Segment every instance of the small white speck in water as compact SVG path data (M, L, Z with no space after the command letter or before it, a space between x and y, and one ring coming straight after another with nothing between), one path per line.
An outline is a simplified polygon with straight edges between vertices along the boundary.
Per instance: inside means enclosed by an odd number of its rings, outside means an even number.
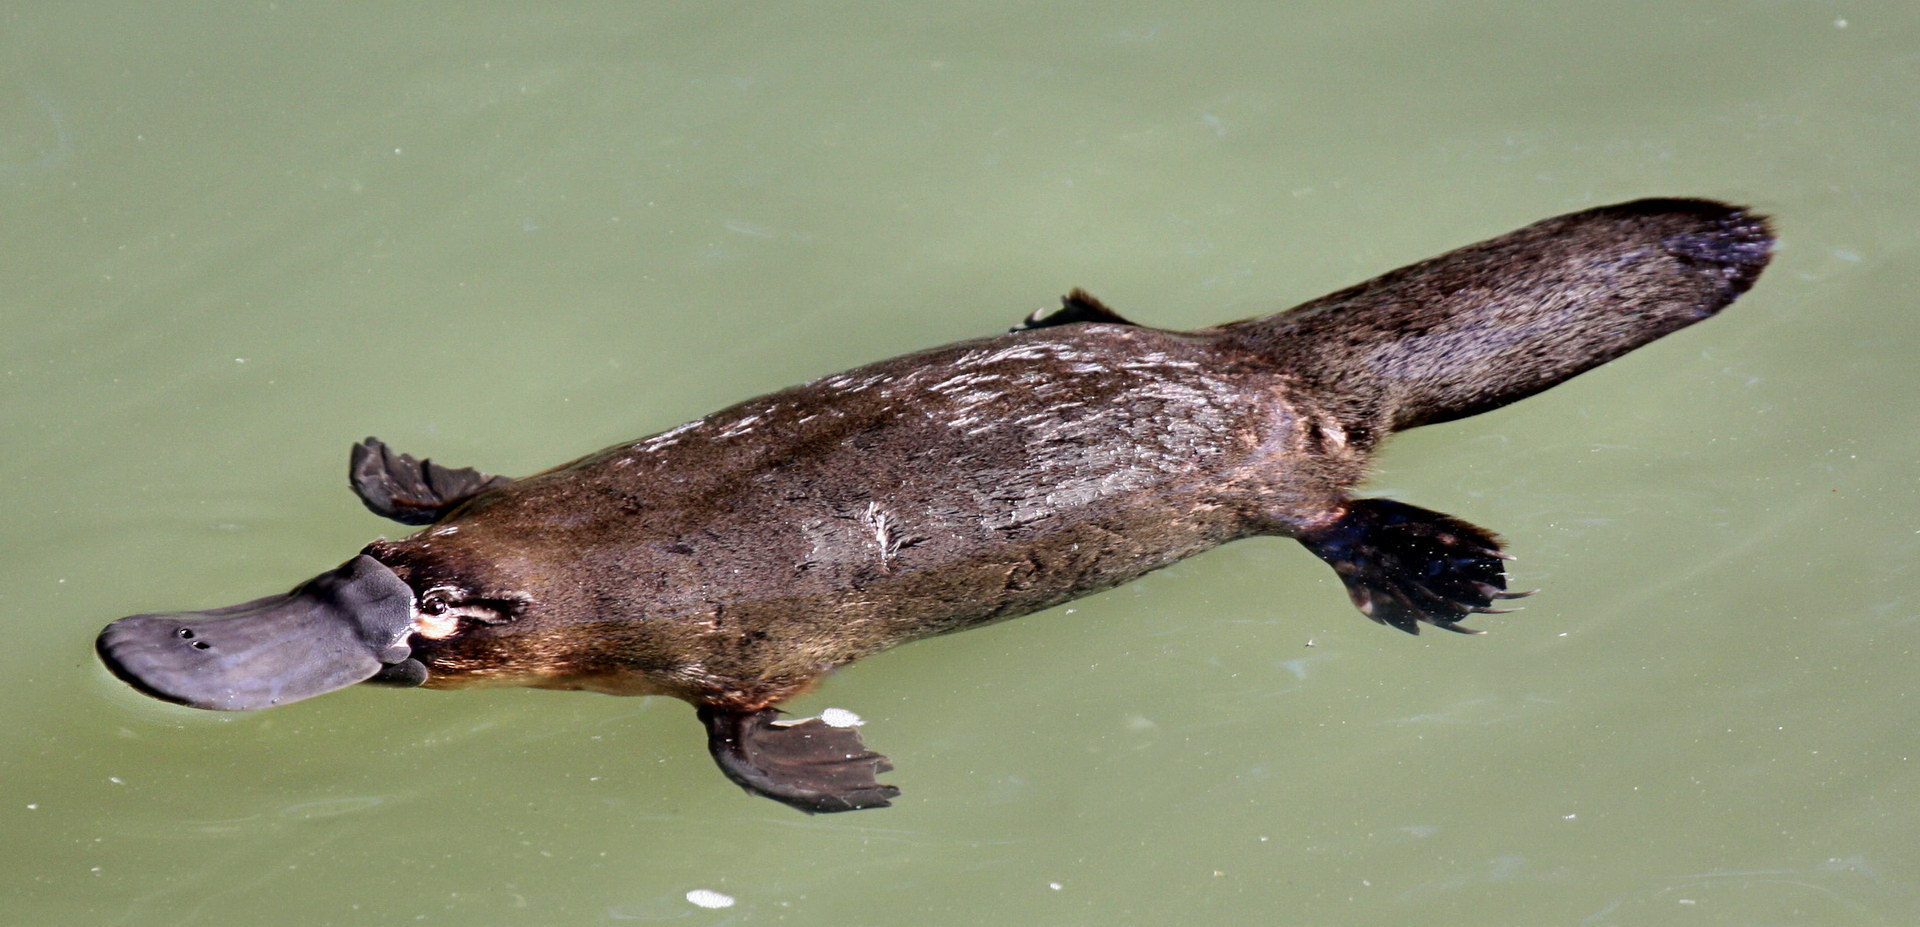
M706 889L696 889L687 892L685 896L688 902L703 908L714 909L722 909L731 907L737 902L733 897L719 892Z
M820 719L830 727L839 728L846 728L862 726L865 722L860 716L849 710L838 708L827 708L821 712Z
M1047 885L1051 890L1058 891L1062 890L1063 886L1062 883L1056 882L1051 882Z

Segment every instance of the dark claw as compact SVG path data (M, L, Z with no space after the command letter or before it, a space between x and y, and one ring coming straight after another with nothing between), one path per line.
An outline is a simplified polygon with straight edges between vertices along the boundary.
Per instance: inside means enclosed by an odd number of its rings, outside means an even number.
M471 468L449 468L394 451L376 438L370 437L353 447L350 456L350 484L366 506L376 514L410 525L431 524L462 503L483 492L513 482L510 478L482 473Z
M836 728L817 718L788 722L778 721L779 711L770 708L748 711L701 705L698 714L709 730L709 750L725 775L750 793L765 796L810 814L838 812L888 806L900 790L877 782L875 777L894 768L886 757L868 750L852 728Z
M1302 543L1336 569L1357 608L1373 620L1415 634L1421 621L1458 633L1481 633L1456 624L1469 614L1504 614L1513 610L1492 607L1496 600L1532 594L1507 592L1502 561L1513 559L1500 551L1497 537L1481 528L1443 514L1382 498L1352 501L1340 519L1300 538Z

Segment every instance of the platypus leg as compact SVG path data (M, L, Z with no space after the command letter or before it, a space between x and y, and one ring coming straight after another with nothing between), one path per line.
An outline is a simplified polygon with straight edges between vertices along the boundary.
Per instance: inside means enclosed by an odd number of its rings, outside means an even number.
M1099 300L1082 289L1076 288L1062 298L1059 308L1037 310L1027 317L1021 324L1009 329L1010 333L1021 332L1074 323L1100 323L1133 326L1137 324L1126 319L1106 306Z
M470 468L453 469L395 452L376 438L369 437L352 448L350 459L350 484L367 508L376 514L410 525L430 525L454 507L486 490L512 482L511 478L486 474Z
M896 787L879 784L874 777L893 769L886 757L868 750L852 728L831 726L819 718L785 722L778 720L779 712L772 708L745 710L703 705L697 710L709 733L709 750L725 775L748 792L770 798L810 814L886 807L900 792Z
M1420 621L1457 633L1482 633L1456 624L1471 614L1511 611L1492 607L1494 600L1517 598L1532 594L1507 592L1502 560L1512 559L1500 551L1500 540L1491 532L1444 514L1387 499L1360 499L1347 502L1343 513L1331 523L1298 536L1302 544L1333 567L1347 587L1355 606L1374 621L1417 634Z

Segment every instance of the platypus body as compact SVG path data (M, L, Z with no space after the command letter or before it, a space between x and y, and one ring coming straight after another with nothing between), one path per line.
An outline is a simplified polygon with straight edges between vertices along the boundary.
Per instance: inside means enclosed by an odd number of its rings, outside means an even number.
M113 672L149 695L201 708L253 710L367 681L441 688L508 685L678 697L697 705L722 771L742 787L812 813L882 806L898 792L875 777L891 767L834 718L782 722L775 707L841 665L909 641L1027 614L1117 585L1228 541L1255 535L1291 536L1335 568L1362 613L1411 633L1423 622L1449 631L1508 597L1497 537L1466 522L1399 502L1350 497L1377 445L1393 431L1487 411L1539 391L1715 313L1746 290L1768 262L1772 238L1762 216L1702 200L1644 200L1561 216L1400 270L1276 315L1181 333L1133 324L1080 291L1007 333L908 354L747 401L662 433L514 481L399 455L372 438L353 448L350 482L372 511L426 529L402 540L383 540L290 593L216 611L135 615L107 626L97 648Z

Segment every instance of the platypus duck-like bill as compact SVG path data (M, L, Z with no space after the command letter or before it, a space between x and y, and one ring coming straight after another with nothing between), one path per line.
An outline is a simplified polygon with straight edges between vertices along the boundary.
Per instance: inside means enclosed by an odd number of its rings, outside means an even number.
M272 708L362 682L441 688L506 685L674 696L694 704L722 773L745 789L811 813L886 806L899 791L876 780L892 767L841 717L782 721L777 707L838 667L902 643L1029 614L1130 580L1226 542L1259 534L1292 538L1333 567L1357 607L1374 621L1415 634L1424 625L1472 634L1461 622L1526 593L1509 592L1500 539L1465 520L1392 500L1352 497L1380 443L1394 431L1466 417L1522 399L1716 313L1747 291L1769 262L1773 237L1766 219L1739 207L1703 200L1657 198L1562 215L1410 266L1275 315L1183 332L1139 326L1080 290L1007 332L886 360L743 402L681 426L518 480L412 458L370 438L352 448L349 482L370 511L425 530L399 540L377 540L344 564L283 594L221 609L134 615L106 626L96 648L113 673L148 695L201 709Z
M424 683L426 668L410 657L409 637L414 633L415 598L411 588L384 565L363 554L287 593L210 611L134 615L112 623L101 634L96 645L107 666L123 680L149 695L192 707L221 710L261 709L312 697L385 674L392 677L416 675Z

